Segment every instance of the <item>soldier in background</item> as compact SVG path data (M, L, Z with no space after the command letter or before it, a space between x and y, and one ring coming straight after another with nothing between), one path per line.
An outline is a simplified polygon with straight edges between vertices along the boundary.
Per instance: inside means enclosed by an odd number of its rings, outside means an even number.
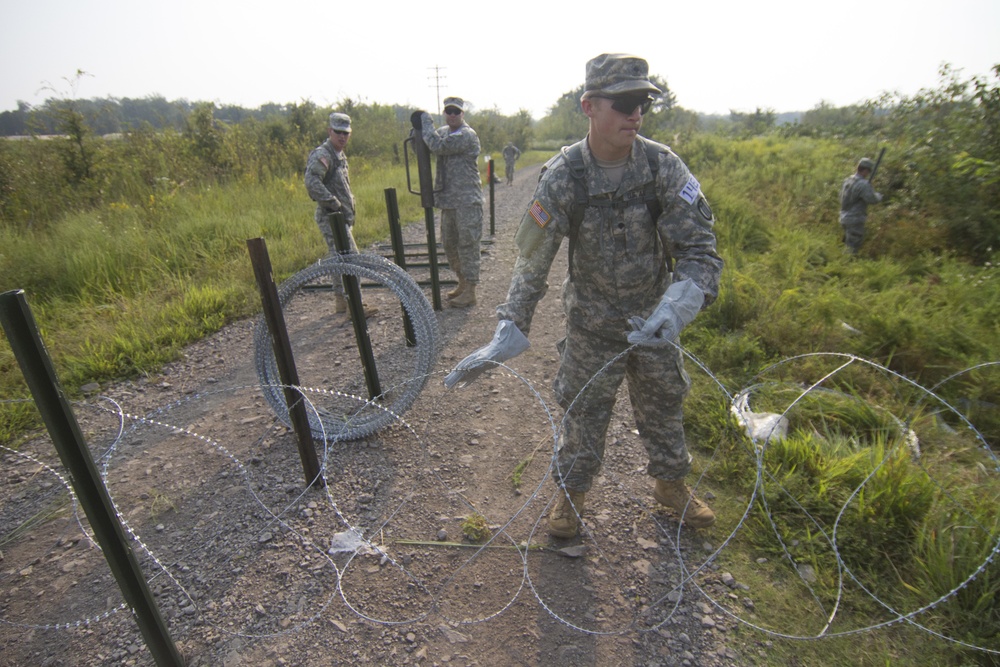
M513 182L515 162L519 157L521 153L519 149L511 142L509 142L502 152L505 163L505 175L507 185L511 186Z
M864 240L868 205L881 202L883 198L881 194L875 191L870 181L870 177L874 168L874 162L869 158L863 157L858 163L855 173L844 180L840 192L840 223L843 228L845 245L848 252L853 255L857 254Z
M348 239L351 253L359 251L351 230L355 220L355 201L350 187L347 160L344 152L351 133L351 119L347 114L335 112L330 114L328 124L328 139L312 151L308 157L304 180L306 189L311 199L317 202L315 220L331 254L338 253L329 215L342 212L347 225ZM347 312L347 302L342 284L334 285L335 313ZM375 315L378 309L374 306L364 305L365 318Z
M650 460L646 472L653 478L652 498L682 514L685 524L697 528L711 526L716 516L683 482L692 464L684 439L682 403L690 384L676 340L682 328L716 298L723 263L715 248L714 217L697 180L669 148L637 135L643 116L660 90L649 81L647 61L627 54L604 54L588 61L581 107L589 119L589 136L548 161L515 237L519 250L506 302L497 306L498 325L492 342L465 358L445 380L446 387L465 386L495 362L507 361L526 349L533 311L546 292L550 267L564 239L569 243L569 274L562 285L567 336L556 344L562 359L553 388L561 407L566 410L554 474L559 490L549 521L549 534L563 539L577 535L586 495L604 460L606 435L619 384L626 379L637 428Z
M460 97L445 97L444 104L446 125L435 130L430 114L421 111L422 137L429 150L438 157L436 189L441 187L443 178L443 190L435 193L435 204L441 211L441 241L447 259L458 280L458 286L446 295L451 307L470 307L476 304L476 291L480 276L480 247L483 219L483 193L477 158L480 152L480 143L477 134L464 120L466 104Z

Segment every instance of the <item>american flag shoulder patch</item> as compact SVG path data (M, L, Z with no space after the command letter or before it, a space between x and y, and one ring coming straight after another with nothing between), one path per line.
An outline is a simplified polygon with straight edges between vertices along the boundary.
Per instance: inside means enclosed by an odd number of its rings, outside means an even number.
M536 199L528 209L529 214L541 228L544 228L551 219L551 215L547 212L538 200Z
M692 174L678 195L689 204L693 204L696 200L700 191L700 185L697 179Z

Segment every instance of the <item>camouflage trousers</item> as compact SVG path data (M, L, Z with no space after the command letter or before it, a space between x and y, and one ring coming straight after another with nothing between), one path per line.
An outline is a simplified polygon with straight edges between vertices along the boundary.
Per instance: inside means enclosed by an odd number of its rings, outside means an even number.
M648 456L647 474L657 479L672 480L683 478L690 471L691 459L685 444L683 421L683 401L690 387L690 380L684 368L681 354L673 345L660 348L638 347L604 367L629 346L623 334L616 340L570 326L566 338L557 344L562 361L554 385L555 393L565 413L557 456L556 482L573 491L588 491L604 460L606 436L618 390L623 380L627 380L629 396L640 437Z
M321 208L317 207L314 218L327 245L329 253L332 255L338 253L335 241L335 237L331 226L330 215ZM351 230L352 225L347 225L347 234L350 251L356 254L359 250ZM333 285L333 292L343 295L344 291L342 284Z
M841 221L844 233L844 242L847 248L852 254L856 254L860 249L865 237L865 219L858 220L846 219Z
M480 277L480 259L483 218L482 203L455 208L441 208L441 242L451 269L471 284L478 284Z

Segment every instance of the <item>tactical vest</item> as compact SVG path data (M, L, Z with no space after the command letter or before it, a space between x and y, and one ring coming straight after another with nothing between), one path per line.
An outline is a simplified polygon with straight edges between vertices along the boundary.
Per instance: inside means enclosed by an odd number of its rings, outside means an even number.
M562 147L561 152L566 161L575 186L575 198L569 213L569 237L568 254L569 280L573 281L573 258L578 228L588 207L609 208L620 210L632 205L632 202L589 196L582 152L582 141L570 146ZM659 156L664 147L654 142L645 142L647 160L653 176L652 180L644 186L643 200L651 216L654 227L662 211L662 207L656 195L656 178L659 167ZM667 271L672 273L672 258L667 254Z

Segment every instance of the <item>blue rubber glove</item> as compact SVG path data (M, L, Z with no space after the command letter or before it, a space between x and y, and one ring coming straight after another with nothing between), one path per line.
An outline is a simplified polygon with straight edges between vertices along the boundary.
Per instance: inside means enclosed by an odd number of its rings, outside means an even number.
M495 366L494 362L501 363L517 356L531 345L528 340L512 320L501 320L498 324L492 341L487 345L477 350L463 359L445 379L444 384L449 389L456 385L460 387L466 386L476 379L485 371Z
M671 284L648 319L644 319L638 316L632 317L628 321L633 330L627 334L627 339L630 344L658 347L668 345L677 339L682 329L694 319L704 303L704 294L691 279L686 279L681 281Z

